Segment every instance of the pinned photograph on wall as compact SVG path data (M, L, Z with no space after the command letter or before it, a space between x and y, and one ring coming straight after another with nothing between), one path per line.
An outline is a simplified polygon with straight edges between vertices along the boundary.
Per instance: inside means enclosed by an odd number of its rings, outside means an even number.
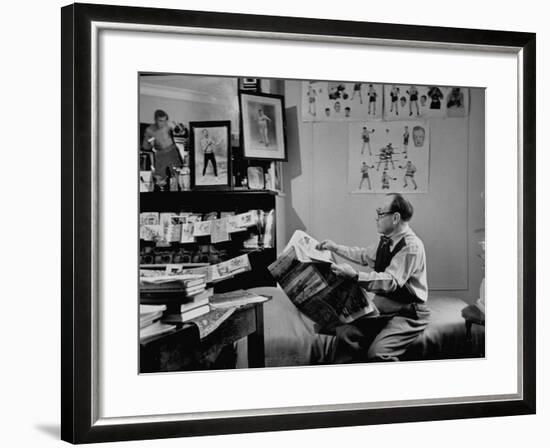
M210 121L208 122L190 122L191 136L190 154L191 162L191 184L193 189L220 189L231 187L230 150L230 121Z
M469 89L465 88L456 87L452 87L445 97L445 101L447 110L447 117L463 117L468 115L469 103Z
M428 193L429 171L429 132L428 123L423 121L404 121L388 123L349 123L348 128L348 146L349 150L348 163L348 188L351 193Z
M384 87L384 120L408 120L422 118L461 117L467 116L469 103L469 92L468 88L452 87L387 84Z
M284 104L284 96L278 95L240 92L239 96L242 128L243 134L243 158L250 159L287 160L285 137Z
M302 81L302 121L310 122L323 121L348 121L381 120L383 111L383 88L382 84L366 82L310 81Z

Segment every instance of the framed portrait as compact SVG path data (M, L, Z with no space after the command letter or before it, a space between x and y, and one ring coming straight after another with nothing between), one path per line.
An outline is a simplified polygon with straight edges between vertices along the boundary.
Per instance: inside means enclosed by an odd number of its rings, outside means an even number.
M238 86L239 90L250 92L254 92L258 93L261 92L261 82L260 78L239 78Z
M529 33L110 6L75 4L62 8L62 186L61 439L74 443L83 443L529 414L536 412L536 384L535 35ZM322 279L308 284L307 277L318 268L304 266L303 275L291 283L265 269L256 270L263 257L278 261L289 242L318 257L316 239L334 238L351 247L379 240L378 223L400 219L405 212L426 249L429 288L420 293L433 315L441 316L425 339L427 354L419 350L413 363L397 355L399 362L333 362L327 358L309 358L334 335L317 333L312 318L308 337L292 341L312 349L286 352L285 365L272 351L291 331L271 340L273 328L290 323L277 313L296 309L286 289L293 288L305 299L324 287ZM182 264L216 260L225 264L196 275L225 282L230 273L237 275L229 288L215 292L223 294L249 288L244 279L272 282L254 291L268 301L251 305L255 313L240 317L251 326L242 352L238 351L242 338L228 337L228 351L216 352L215 368L163 374L140 372L140 256L143 263L166 267L159 275L184 274ZM207 91L189 92L177 77L146 93L152 98L142 122L150 120L158 102L178 122L189 123L189 147L193 189L215 191L147 191L148 171L129 151L138 146L139 74L146 72L228 78L259 77L271 93L226 92L215 79ZM208 113L215 108L229 118L240 114L243 157L285 163L285 197L269 191L231 190L231 120L214 118ZM309 83L323 96L325 86L344 86L351 116L335 121L304 118ZM245 248L238 257L223 261L225 253L206 244L208 226L220 245L257 239L272 229L268 252ZM473 356L436 356L437 343L429 344L451 320L462 351L484 342ZM400 194L415 207L395 210L393 201L385 211L374 204L388 199L386 193ZM197 343L209 328L199 322L192 326L173 324ZM440 101L447 115L422 110L422 95L432 88L430 101ZM193 104L194 122L179 112L180 99L203 104ZM166 356L151 357L171 365L185 358L181 348ZM402 319L418 319L423 307L412 301ZM217 95L239 95L240 111L233 101L220 109ZM391 103L393 86L399 87L399 119ZM172 338L175 329L158 324L156 330ZM322 264L330 276L332 261L316 259L311 265ZM195 241L194 226L199 221L207 229ZM185 286L190 295L204 286L203 281ZM144 320L149 324L165 314L156 310ZM395 62L415 70L396 74ZM369 116L368 85L373 84L372 103ZM140 254L140 231L148 249ZM168 235L171 242L166 246L155 245ZM366 378L377 387L361 387ZM173 253L168 245L184 244ZM338 99L326 99L333 109ZM234 54L247 54L236 62Z
M193 189L228 189L231 185L231 125L230 121L211 121L207 122L190 122L190 155L191 177L191 185Z
M280 95L240 92L239 97L241 120L243 157L249 159L287 160L285 136L284 97Z
M275 191L280 194L283 194L283 162L275 161L271 162L268 168L266 178L266 188Z

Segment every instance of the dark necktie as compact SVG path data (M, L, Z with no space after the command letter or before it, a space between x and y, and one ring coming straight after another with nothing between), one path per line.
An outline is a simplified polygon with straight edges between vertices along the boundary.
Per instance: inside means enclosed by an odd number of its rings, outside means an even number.
M381 236L379 244L377 249L375 262L375 266L374 268L376 272L380 272L384 271L389 264L391 260L391 254L390 249L391 239L386 236Z

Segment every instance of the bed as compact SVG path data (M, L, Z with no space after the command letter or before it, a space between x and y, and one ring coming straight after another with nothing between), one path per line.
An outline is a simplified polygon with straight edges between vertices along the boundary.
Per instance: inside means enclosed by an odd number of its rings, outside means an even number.
M250 289L255 293L272 297L264 306L265 366L270 367L312 365L329 363L335 340L333 336L315 333L313 322L297 310L281 288L275 287L262 287ZM428 304L432 313L431 322L424 331L401 358L403 360L423 360L484 357L484 326L472 325L471 337L467 337L465 321L460 312L469 304L458 298L434 296L429 299ZM247 366L246 355L246 339L237 344L237 368Z

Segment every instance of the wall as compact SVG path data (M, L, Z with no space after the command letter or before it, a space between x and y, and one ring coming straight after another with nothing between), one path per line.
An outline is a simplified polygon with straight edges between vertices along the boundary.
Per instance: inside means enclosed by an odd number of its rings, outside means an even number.
M145 76L140 78L140 88L139 119L140 123L153 123L155 110L161 109L168 113L170 120L187 125L191 121L231 120L231 133L235 136L239 136L239 112L237 78L233 77L215 77L185 76L179 77L171 74L168 83L159 76ZM267 93L281 91L281 82L277 81L262 80L262 91Z
M146 95L140 95L139 112L139 117L140 123L153 123L155 110L160 109L164 110L169 116L170 120L188 125L189 121L198 121L231 120L231 134L238 134L238 116L236 112L230 105L218 104L210 104L194 101L185 100Z
M429 194L408 194L416 210L411 225L420 238L425 242L430 290L440 294L459 296L472 303L477 297L482 276L478 242L482 235L474 232L483 226L484 214L482 195L484 184L484 94L482 89L471 90L471 112L469 117L430 119L430 177ZM304 229L319 239L329 238L343 244L364 246L378 239L374 220L375 209L384 195L351 195L347 188L348 158L348 132L346 123L307 123L301 121L301 84L296 81L286 81L285 86L289 160L284 166L285 189L286 237L290 236L295 229Z

